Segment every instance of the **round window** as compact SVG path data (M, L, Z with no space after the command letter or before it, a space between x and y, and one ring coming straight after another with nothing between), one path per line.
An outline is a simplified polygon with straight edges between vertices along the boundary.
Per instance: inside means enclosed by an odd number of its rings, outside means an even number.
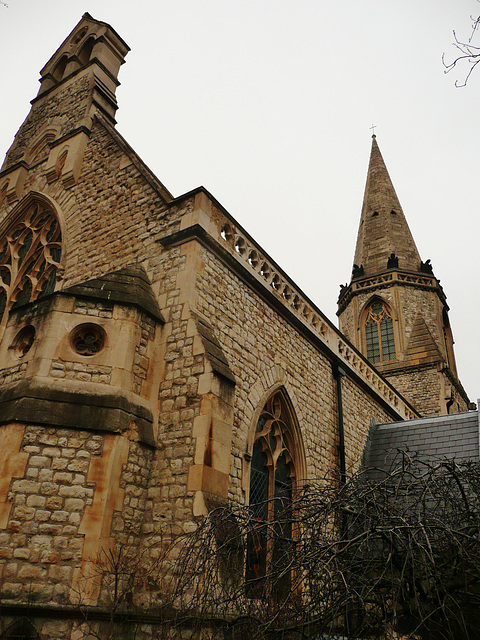
M92 356L100 352L104 348L106 335L104 330L101 326L94 324L88 323L77 326L72 332L71 337L71 343L74 350L79 354L85 356Z
M11 347L14 351L15 355L20 358L26 355L31 348L33 344L35 337L36 332L34 327L31 325L27 325L20 330L15 337L12 343Z

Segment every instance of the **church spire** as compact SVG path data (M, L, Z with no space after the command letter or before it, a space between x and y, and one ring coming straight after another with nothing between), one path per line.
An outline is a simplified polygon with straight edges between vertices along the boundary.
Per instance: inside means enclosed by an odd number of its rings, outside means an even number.
M341 287L337 312L341 331L416 408L422 415L434 415L467 410L470 401L457 377L452 335L448 318L448 307L445 294L433 271L430 261L422 262L379 149L375 135L373 135L370 159L355 256L355 262L350 283Z
M421 260L412 235L409 228L376 140L377 136L373 135L371 152L354 261L359 270L354 270L354 276L359 275L371 276L385 271L389 268L395 267L409 271L420 271Z

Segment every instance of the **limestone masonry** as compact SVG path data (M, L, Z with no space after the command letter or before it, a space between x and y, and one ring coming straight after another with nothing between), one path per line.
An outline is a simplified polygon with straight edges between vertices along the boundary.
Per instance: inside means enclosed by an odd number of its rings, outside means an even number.
M194 530L197 521L220 503L253 504L253 472L264 473L271 498L280 469L291 486L335 472L345 474L359 466L371 422L383 423L467 411L470 403L457 377L446 297L428 262L422 263L374 137L351 283L340 292L338 330L209 192L202 188L174 198L115 129L117 74L130 48L110 26L86 14L41 71L40 90L5 159L0 180L0 638L87 639L86 610L104 638L111 587L98 570L99 558L123 546L134 547L147 563L155 560L156 544ZM276 450L269 454L263 430L267 413ZM153 621L137 631L137 638L155 637ZM159 597L145 579L142 602ZM116 632L118 637L134 637L127 623Z

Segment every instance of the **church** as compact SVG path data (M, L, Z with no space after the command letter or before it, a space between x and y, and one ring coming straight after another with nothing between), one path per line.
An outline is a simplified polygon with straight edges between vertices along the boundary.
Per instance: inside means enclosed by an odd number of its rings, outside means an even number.
M338 329L204 187L173 196L115 129L117 75L130 48L112 27L86 13L40 72L40 89L4 160L0 174L0 638L81 639L86 610L106 621L106 586L98 576L98 557L121 545L129 545L148 555L152 539L167 528L171 536L187 534L213 509L223 504L255 505L308 480L317 481L334 472L342 479L359 466L371 426L463 413L473 409L457 375L446 297L429 261L421 260L374 135L351 279L339 294ZM136 637L156 637L148 629Z

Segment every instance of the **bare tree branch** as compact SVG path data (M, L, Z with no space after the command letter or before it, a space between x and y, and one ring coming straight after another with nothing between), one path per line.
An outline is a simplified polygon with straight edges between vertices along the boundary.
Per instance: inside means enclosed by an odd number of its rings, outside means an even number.
M445 68L445 73L448 73L461 64L466 63L469 67L468 71L463 82L459 83L457 79L455 82L455 87L465 87L473 71L480 61L480 47L475 46L471 43L480 25L480 16L470 16L472 23L472 27L470 36L466 42L458 39L455 31L453 31L454 39L453 46L461 53L450 63L445 62L445 53L442 57L442 62Z
M263 513L275 513L273 521L259 520L259 507L231 505L213 510L193 532L173 537L154 535L141 552L136 548L118 548L102 564L103 605L112 612L107 624L91 636L114 639L118 621L131 620L133 639L135 624L151 624L153 640L181 637L239 640L246 637L256 640L342 638L449 640L472 640L480 637L477 620L480 601L480 466L474 462L426 461L400 451L391 470L372 469L360 471L341 486L337 479L327 478L322 483L305 485L290 501L279 500ZM259 561L263 549L265 562Z

